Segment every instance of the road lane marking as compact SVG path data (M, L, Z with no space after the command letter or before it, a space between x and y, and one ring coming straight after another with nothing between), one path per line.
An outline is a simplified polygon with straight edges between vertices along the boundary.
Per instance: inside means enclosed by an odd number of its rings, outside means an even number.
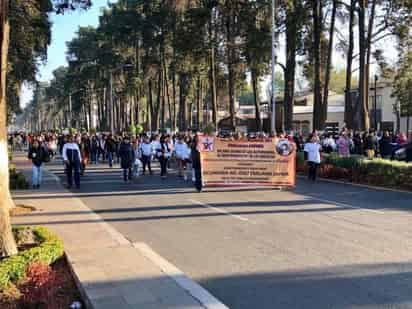
M316 200L330 204L332 204L340 208L347 208L360 210L364 211L369 212L380 214L385 214L385 212L378 210L362 207L355 206L348 204L331 200L326 199L317 197L312 197L312 199Z
M173 280L175 281L177 285L184 289L186 291L201 304L201 306L207 309L230 309L220 301L199 284L194 281L188 277L179 269L154 251L145 243L133 243L132 245L145 257L159 268L163 272Z
M245 217L238 215L232 213L228 211L227 210L212 206L206 203L205 203L195 200L190 199L189 201L194 204L200 205L200 206L211 209L215 211L232 217L245 222L249 221L249 219Z

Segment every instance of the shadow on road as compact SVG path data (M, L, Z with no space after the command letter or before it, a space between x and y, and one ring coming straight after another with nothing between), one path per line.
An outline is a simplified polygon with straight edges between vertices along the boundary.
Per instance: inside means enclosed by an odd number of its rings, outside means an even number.
M332 308L336 309L357 308L412 308L412 263L407 263L395 264L352 265L319 269L273 273L262 273L242 274L224 277L217 277L200 280L200 283L217 297L221 299L232 309L244 309L257 308L262 309L285 308L296 308L315 309Z

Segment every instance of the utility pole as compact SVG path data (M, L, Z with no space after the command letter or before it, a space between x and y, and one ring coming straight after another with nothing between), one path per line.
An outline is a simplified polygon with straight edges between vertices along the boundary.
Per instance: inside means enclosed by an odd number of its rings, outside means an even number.
M272 70L272 81L271 86L272 90L271 101L272 105L271 124L271 128L272 132L276 134L276 98L275 87L276 89L275 81L276 49L275 42L276 38L275 34L276 28L276 20L275 15L276 11L275 0L272 0L272 64L271 62Z

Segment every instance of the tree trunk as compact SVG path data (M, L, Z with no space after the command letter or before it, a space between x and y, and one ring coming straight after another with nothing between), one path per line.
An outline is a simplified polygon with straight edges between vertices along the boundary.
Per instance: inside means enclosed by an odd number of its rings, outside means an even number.
M196 122L197 130L200 130L201 118L201 79L199 75L197 82L197 103L196 107L197 111L196 116Z
M9 37L10 31L8 15L9 4L9 0L0 0L0 41L1 54L0 57L0 109L0 162L0 256L8 256L17 254L17 247L12 234L9 211L15 204L11 198L9 188L8 143L7 142L7 115L6 92L6 82L8 59Z
M213 12L212 10L211 18L209 24L210 46L210 68L209 77L210 91L212 110L212 117L213 125L216 131L217 131L218 127L217 120L217 97L216 82L215 61L215 57L214 34L214 21L213 23L214 17ZM209 117L209 115L207 115L207 120ZM209 112L209 109L206 110Z
M358 19L359 25L359 96L357 108L358 114L360 117L361 124L360 122L358 129L365 130L369 130L370 126L369 118L368 103L367 93L366 88L367 84L366 79L367 81L366 71L365 60L367 48L367 44L365 36L365 2L360 0L359 9L359 15Z
M164 93L165 91L165 97L167 101L169 121L170 127L172 131L174 131L172 119L172 110L170 97L169 88L168 74L167 67L165 62L163 62L164 64L164 78L165 82L164 86L165 88Z
M351 91L352 77L352 69L354 46L354 34L355 14L356 0L351 0L350 10L349 25L349 44L347 54L346 76L345 97L345 121L347 129L354 129L353 114L353 108Z
M152 81L150 78L148 84L149 100L148 105L149 113L148 111L149 120L148 125L149 123L149 127L152 132L156 131L155 124L153 120L154 118L155 113L153 103L153 96L152 85Z
M313 34L314 38L313 43L314 69L314 100L313 123L313 130L319 130L323 129L322 117L323 110L322 97L321 88L322 90L321 79L321 55L320 51L321 47L322 18L321 7L321 1L313 1Z
M254 98L255 111L256 131L261 133L262 129L261 113L260 108L260 98L259 87L258 82L259 84L259 78L257 75L256 71L252 69L251 72L252 85Z
M337 0L333 0L333 4L332 13L329 32L329 42L327 56L327 60L325 76L323 100L322 119L322 123L325 124L328 116L328 104L329 88L330 78L332 66L332 58L333 52L334 36L335 24L337 8Z
M187 129L187 113L186 94L186 90L188 87L187 83L188 81L186 74L181 74L179 80L179 130L182 131L186 131Z
M294 4L294 11L288 11L286 18L286 65L284 75L285 82L284 91L284 126L285 130L293 130L293 116L294 96L295 82L296 62L297 40L298 31L297 22L296 18L298 18L296 10L298 5Z
M371 51L372 43L372 39L374 23L375 16L376 10L376 0L373 0L371 7L368 25L368 30L366 46L366 57L365 78L365 96L367 104L368 118L369 120L369 87L370 67ZM374 129L377 130L377 128Z
M173 105L173 111L172 124L172 128L175 132L176 131L177 123L177 114L176 95L176 73L174 68L174 64L173 63L172 81L172 87Z
M228 76L229 103L229 114L230 124L233 130L235 129L236 112L235 109L235 86L234 57L234 38L232 32L232 16L230 13L227 19L226 23L227 37L227 43L226 50L227 54Z

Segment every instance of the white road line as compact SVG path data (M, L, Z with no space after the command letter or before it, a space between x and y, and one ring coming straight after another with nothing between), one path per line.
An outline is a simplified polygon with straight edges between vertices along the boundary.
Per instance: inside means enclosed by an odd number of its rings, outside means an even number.
M149 260L156 265L167 275L175 281L177 285L178 285L189 293L193 297L198 300L203 307L207 309L230 309L222 303L201 286L188 277L180 270L175 266L170 263L151 249L147 244L143 243L133 243L134 247Z
M249 219L245 217L238 215L232 213L228 211L227 210L212 206L206 203L205 203L195 200L190 199L189 201L194 204L195 204L211 209L215 211L232 217L245 222L249 221Z
M364 211L369 212L380 214L385 214L385 212L373 209L355 206L348 204L335 201L321 198L315 197L312 198L315 200L316 200L330 204L332 204L338 207L343 208L348 208L360 210Z

